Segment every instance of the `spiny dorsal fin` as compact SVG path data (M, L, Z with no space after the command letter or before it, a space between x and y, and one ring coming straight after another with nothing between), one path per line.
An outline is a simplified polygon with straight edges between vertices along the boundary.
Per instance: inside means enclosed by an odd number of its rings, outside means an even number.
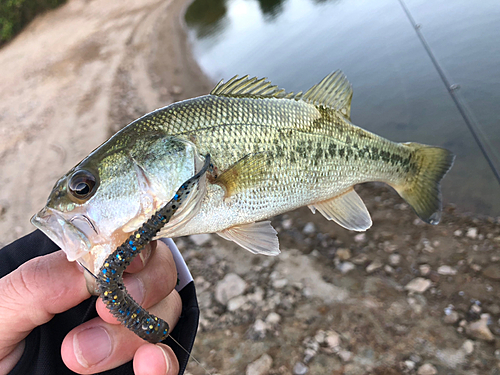
M231 97L245 97L252 96L272 98L292 98L296 95L292 93L286 93L284 89L279 89L278 86L274 85L265 78L258 79L257 77L250 78L247 74L246 76L239 78L236 76L224 83L222 79L210 93L213 95Z
M344 74L339 69L327 76L320 82L309 89L300 99L315 105L321 105L329 107L339 111L347 118L350 119L350 110L352 95L352 89L351 85Z
M286 93L284 89L280 89L265 78L249 77L248 75L240 78L235 76L225 83L222 79L210 93L213 95L231 97L249 97L284 98L289 99L302 100L315 105L322 105L339 111L348 119L350 119L350 110L352 95L352 89L351 85L343 73L339 69L327 76L320 82L312 87L304 94L300 92L296 94L292 93Z

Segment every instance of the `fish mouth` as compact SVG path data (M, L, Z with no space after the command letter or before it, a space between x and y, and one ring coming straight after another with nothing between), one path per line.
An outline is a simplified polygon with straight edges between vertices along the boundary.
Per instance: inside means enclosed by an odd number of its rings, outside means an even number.
M86 234L87 230L80 229L75 224L82 226L82 223L88 223L90 230L97 232L91 221L85 215L78 215L75 220L75 216L69 221L59 212L50 208L45 207L31 218L31 222L34 226L42 231L46 235L65 252L69 261L74 261L89 252L92 246L91 242Z

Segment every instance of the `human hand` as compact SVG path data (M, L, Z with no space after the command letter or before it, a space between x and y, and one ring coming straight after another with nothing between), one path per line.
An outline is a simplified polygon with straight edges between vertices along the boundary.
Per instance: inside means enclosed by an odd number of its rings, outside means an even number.
M62 250L48 255L32 259L0 280L0 374L6 374L17 364L24 350L24 338L36 327L46 323L56 314L61 313L75 306L90 297L80 268L73 262L68 262ZM105 371L119 366L133 359L134 371L136 375L171 375L178 374L179 366L177 359L171 348L163 344L149 344L118 323L99 298L96 305L99 316L76 327L67 334L62 344L61 353L64 362L70 370L82 374L89 374ZM177 280L176 267L171 253L165 243L154 241L143 250L140 257L136 257L126 271L124 281L128 291L138 303L149 311L167 321L171 329L175 326L182 311L182 302L178 293L174 290Z

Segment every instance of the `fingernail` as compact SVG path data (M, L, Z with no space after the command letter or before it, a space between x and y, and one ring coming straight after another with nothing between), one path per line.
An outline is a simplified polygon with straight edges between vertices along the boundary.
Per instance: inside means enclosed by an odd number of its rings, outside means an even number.
M144 266L146 263L151 254L152 250L151 243L148 243L144 248L139 255Z
M144 300L145 290L144 285L141 279L138 278L133 276L131 276L124 279L125 286L127 290L132 297L138 304L142 304L143 300Z
M165 359L166 368L166 372L164 372L168 375L171 368L172 367L171 362L170 356L168 354L161 346L157 345L157 348L159 348L163 354L163 355Z
M104 328L100 327L92 327L94 328L85 329L74 336L74 347L75 357L82 366L88 368L106 359L111 353L112 348L110 336Z

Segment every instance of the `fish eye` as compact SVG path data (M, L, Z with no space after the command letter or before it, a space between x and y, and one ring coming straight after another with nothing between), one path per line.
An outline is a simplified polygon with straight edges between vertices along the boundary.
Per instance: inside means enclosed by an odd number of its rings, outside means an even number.
M88 171L84 170L78 170L70 179L68 185L69 190L75 198L82 199L86 199L93 195L95 191L96 183L96 179L93 174Z

